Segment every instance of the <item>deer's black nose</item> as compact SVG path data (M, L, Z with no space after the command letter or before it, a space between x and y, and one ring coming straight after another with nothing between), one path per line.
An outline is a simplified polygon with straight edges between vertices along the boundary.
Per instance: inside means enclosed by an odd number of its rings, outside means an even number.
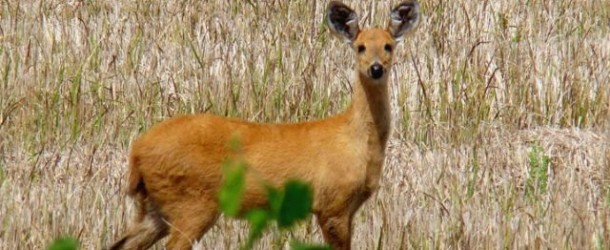
M377 63L374 63L370 68L370 74L373 79L379 79L383 76L384 72L383 66Z

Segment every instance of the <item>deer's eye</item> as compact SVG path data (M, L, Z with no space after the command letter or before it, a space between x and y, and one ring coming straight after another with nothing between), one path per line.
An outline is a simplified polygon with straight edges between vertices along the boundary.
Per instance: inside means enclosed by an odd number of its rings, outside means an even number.
M362 53L365 52L366 49L364 45L360 45L357 47L358 53Z
M392 47L390 44L386 44L384 48L385 50L386 51L391 53L393 48Z

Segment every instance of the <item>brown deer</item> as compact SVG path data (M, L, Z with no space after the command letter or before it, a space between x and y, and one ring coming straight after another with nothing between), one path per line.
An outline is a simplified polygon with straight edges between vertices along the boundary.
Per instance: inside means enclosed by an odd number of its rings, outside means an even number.
M397 5L391 12L389 23L386 29L359 29L357 13L342 3L333 1L328 4L326 16L330 30L333 34L349 42L356 54L355 82L351 105L345 112L323 120L289 124L260 124L206 114L175 117L157 125L134 142L130 156L127 194L135 200L138 208L132 227L111 249L146 249L168 234L167 249L189 249L194 241L200 239L219 217L217 194L223 181L222 163L234 153L227 144L230 139L237 136L241 143L243 157L248 164L245 193L243 197L242 210L266 205L266 194L259 181L279 186L289 179L299 179L310 184L314 193L313 209L326 241L335 249L350 249L353 215L378 187L385 156L386 146L391 130L391 116L388 92L388 80L392 63L392 55L397 43L418 24L419 8L417 1L411 0Z

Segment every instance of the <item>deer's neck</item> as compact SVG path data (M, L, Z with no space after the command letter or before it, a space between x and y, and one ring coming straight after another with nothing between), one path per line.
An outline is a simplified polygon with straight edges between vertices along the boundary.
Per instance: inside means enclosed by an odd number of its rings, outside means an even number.
M373 82L371 79L357 72L357 80L353 87L354 91L353 96L352 103L347 113L349 117L356 136L367 136L368 141L368 146L378 150L382 155L385 151L387 142L391 129L391 115L388 92L387 76L380 81Z

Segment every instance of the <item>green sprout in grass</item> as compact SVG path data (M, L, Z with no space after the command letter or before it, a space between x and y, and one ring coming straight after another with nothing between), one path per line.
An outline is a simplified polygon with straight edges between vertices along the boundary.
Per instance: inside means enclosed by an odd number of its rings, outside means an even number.
M533 146L528 154L529 162L529 172L527 180L526 179L525 193L528 197L533 198L541 194L546 193L547 189L548 179L548 169L550 165L550 157L545 154L541 146L537 145Z

